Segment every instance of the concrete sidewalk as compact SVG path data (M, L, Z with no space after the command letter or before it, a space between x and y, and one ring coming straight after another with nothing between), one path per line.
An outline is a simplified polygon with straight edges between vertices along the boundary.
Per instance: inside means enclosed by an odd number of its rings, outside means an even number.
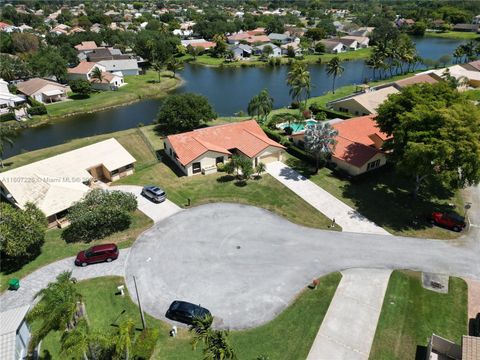
M363 216L355 210L336 198L332 195L320 187L297 172L281 162L275 162L267 164L267 172L274 177L330 219L335 219L336 223L341 226L343 231L350 232L390 235L387 231L380 227Z
M392 270L374 269L351 269L342 272L343 277L337 289L307 358L307 360L368 360L383 302L390 276Z

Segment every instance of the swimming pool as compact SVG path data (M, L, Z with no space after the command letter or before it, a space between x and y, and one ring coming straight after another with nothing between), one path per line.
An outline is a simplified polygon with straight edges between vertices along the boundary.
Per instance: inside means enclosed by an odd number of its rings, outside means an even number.
M292 128L293 132L294 133L299 132L304 130L306 125L312 125L317 123L317 121L313 120L306 120L303 122L295 123L291 123L290 125L287 123L285 123L279 124L279 128L284 129L289 126Z

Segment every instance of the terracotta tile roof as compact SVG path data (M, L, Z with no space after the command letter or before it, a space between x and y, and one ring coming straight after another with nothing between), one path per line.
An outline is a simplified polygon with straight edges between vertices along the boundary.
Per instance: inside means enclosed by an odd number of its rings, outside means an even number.
M86 62L80 62L76 67L67 69L67 72L71 74L86 74L90 72L90 70L97 64L94 62L88 62L84 61Z
M190 44L193 47L201 47L208 50L208 49L212 48L216 46L216 43L214 42L206 41L204 42L194 42Z
M186 165L208 151L212 151L225 154L231 154L230 150L236 149L247 156L252 158L268 147L272 146L283 149L284 147L267 136L255 120L250 120L241 122L204 128L188 132L175 135L171 135L167 137L181 164Z
M332 156L336 158L347 162L357 167L361 167L376 154L381 153L381 150L375 148L374 138L378 138L382 141L388 140L388 136L378 128L373 116L369 115L350 119L332 125L339 133L336 139L337 143Z
M98 47L95 41L85 41L83 42L75 46L74 46L76 50L80 51L97 49Z

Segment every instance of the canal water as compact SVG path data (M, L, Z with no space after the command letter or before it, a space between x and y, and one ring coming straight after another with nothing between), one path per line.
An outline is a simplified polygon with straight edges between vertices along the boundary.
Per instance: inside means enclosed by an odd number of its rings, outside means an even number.
M290 104L289 89L285 82L288 69L287 65L274 68L267 66L261 67L214 68L189 64L180 73L186 84L174 91L178 93L193 92L206 96L220 116L230 116L240 111L245 111L251 98L266 87L274 101L274 107L278 108ZM79 138L128 129L136 126L140 123L149 124L153 122L157 114L161 99L149 99L128 105L97 112L67 117L52 124L22 130L16 138L13 147L6 147L4 155L5 158L24 152L60 144L75 138ZM452 54L454 50L463 41L447 39L424 37L425 38L414 38L419 56L436 60L446 54ZM366 78L372 78L371 69L365 66L363 60L343 62L344 72L336 81L336 87L352 84L362 84ZM312 83L311 96L321 95L332 89L332 79L326 74L325 65L314 65L309 66Z

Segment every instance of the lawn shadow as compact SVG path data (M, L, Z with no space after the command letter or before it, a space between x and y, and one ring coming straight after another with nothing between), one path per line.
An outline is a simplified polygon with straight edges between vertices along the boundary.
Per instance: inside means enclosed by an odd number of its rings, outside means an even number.
M427 356L427 347L425 346L417 345L415 357L415 360L425 360Z
M90 95L89 94L83 95L85 94L73 94L69 96L69 99L76 100L82 100L90 98Z
M412 195L413 181L396 173L392 167L386 166L375 171L369 172L345 182L342 188L343 196L353 201L359 213L382 227L388 227L396 231L421 230L432 227L428 220L429 215L434 211L452 211L452 206L438 201L450 199L454 194L444 189L439 188L437 192L424 193L416 198Z
M225 183L233 181L235 178L235 176L227 174L228 175L223 175L217 178L216 181L220 183Z
M245 187L247 185L247 181L243 179L241 179L234 182L234 184L235 186L240 187Z
M285 162L287 166L288 166L308 179L309 178L313 175L315 174L315 169L313 166L306 162L300 159L291 157L292 158L288 158Z
M164 149L162 149L157 151L157 158L162 160L160 161L167 166L177 177L182 177L186 176L179 168L177 164L174 163L172 159L168 156L166 154Z

